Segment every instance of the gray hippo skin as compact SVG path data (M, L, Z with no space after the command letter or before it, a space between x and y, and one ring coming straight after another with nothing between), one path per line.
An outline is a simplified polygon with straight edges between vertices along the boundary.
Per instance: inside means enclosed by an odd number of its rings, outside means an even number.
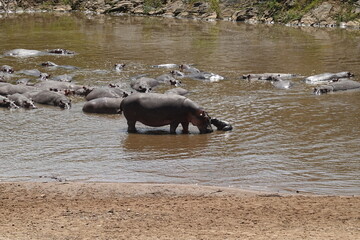
M11 109L15 109L19 108L14 102L6 97L2 96L0 96L0 107L3 107Z
M5 56L22 57L27 57L38 56L45 55L45 53L41 51L36 50L22 49L15 49L8 51L4 53Z
M157 80L152 78L145 77L141 77L136 79L131 80L130 87L135 90L139 92L145 93L146 92L150 92L152 89L153 88L159 85L161 83Z
M36 88L32 86L20 85L16 85L8 83L5 83L0 85L0 95L4 95L4 96L8 95L12 95L13 94L18 93L22 94L27 92L34 91Z
M325 94L327 93L339 91L354 90L360 90L360 82L349 80L342 80L340 81L331 83L331 84L326 85L322 85L318 87L315 87L313 93L317 95Z
M24 95L29 98L30 98L36 103L48 105L57 106L64 109L70 109L71 107L71 100L62 94L57 92L46 90L41 90L43 91L26 93Z
M233 128L231 124L229 122L221 120L214 118L211 119L211 124L212 124L217 127L217 130L228 131L232 130Z
M117 87L110 87L112 88L106 87L98 87L100 88L95 88L89 93L85 97L87 101L93 100L94 99L106 97L109 98L122 98L128 96L128 94L123 90Z
M190 122L199 129L200 133L209 133L213 131L211 126L210 119L211 119L206 112L195 103L189 99L185 97L173 94L143 93L136 93L124 98L120 106L120 108L127 120L128 128L128 132L136 132L135 124L138 121L148 126L155 127L170 125L170 133L175 134L177 126L181 124L183 128L183 133L188 133L188 127Z
M101 98L97 98L89 101L85 103L82 109L84 112L91 113L110 114L120 114L120 105L122 101L123 98L111 98L103 97Z
M340 79L349 78L354 76L355 75L349 72L340 72L338 73L326 73L310 76L306 78L305 79L305 83L312 84L316 84L326 82L330 82L337 81Z
M244 79L251 80L264 80L277 81L280 79L289 79L298 77L300 76L296 74L280 73L264 73L262 74L245 74L241 77Z
M7 65L4 65L0 67L0 71L2 72L11 74L15 72L14 71L12 67Z
M70 70L75 70L79 68L74 66L68 65L58 65L53 62L49 61L47 61L42 63L41 62L41 66L45 67L54 68L60 68Z
M15 94L9 95L8 98L14 102L17 106L29 109L36 109L37 107L35 106L33 101L27 97L22 94L16 93Z
M189 93L189 91L185 89L180 87L175 87L177 88L173 88L166 91L165 94L175 94L183 96Z

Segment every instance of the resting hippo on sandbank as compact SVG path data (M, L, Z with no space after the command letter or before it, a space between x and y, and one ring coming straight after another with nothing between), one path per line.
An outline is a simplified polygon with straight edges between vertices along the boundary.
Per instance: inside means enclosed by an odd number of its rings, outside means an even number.
M175 94L183 96L189 93L189 91L185 89L180 87L175 87L177 88L173 88L166 91L165 94Z
M89 101L94 99L106 97L109 98L123 98L128 96L128 93L127 93L123 90L117 87L97 87L99 88L94 88L90 93L85 96L86 100Z
M11 109L15 109L19 108L14 102L6 97L2 96L0 96L0 107L3 107Z
M25 96L25 95L17 93L10 95L7 97L14 102L17 106L29 109L35 109L37 108L32 100Z
M45 67L54 68L54 69L59 68L70 70L74 70L78 69L78 67L67 65L58 65L50 61L46 61L46 62L41 63L41 66Z
M232 130L233 128L231 124L229 122L221 120L214 118L211 119L211 124L212 124L217 127L217 130L228 131Z
M0 71L2 72L11 74L15 72L14 71L12 67L7 65L4 65L0 67Z
M136 93L124 98L121 103L120 108L122 112L127 120L128 128L128 132L136 132L136 122L138 121L148 126L155 127L170 125L170 133L175 134L177 126L181 124L183 128L183 133L189 133L188 126L189 128L189 122L198 127L200 133L209 133L213 131L211 126L210 119L211 119L207 113L195 103L189 99L180 95L172 94L144 93Z
M313 93L317 95L325 94L327 93L339 91L354 90L360 90L360 82L349 80L342 80L340 81L331 83L331 84L326 85L322 85L318 87L315 87Z
M305 83L312 84L317 84L321 83L328 82L338 81L342 79L347 79L354 76L355 75L349 72L339 72L337 73L326 73L310 76L304 79Z
M47 105L58 106L61 108L66 109L70 109L71 107L71 100L69 99L64 95L60 93L52 91L46 90L41 90L43 91L35 92L30 92L23 94L27 97L30 98L36 103Z
M82 109L84 112L91 113L110 114L120 114L120 105L123 99L124 98L111 98L103 97L101 98L97 98L89 101L85 103Z
M276 81L280 79L289 79L293 78L300 77L300 76L296 74L280 73L265 73L261 74L248 74L242 75L242 79L253 80L263 80Z

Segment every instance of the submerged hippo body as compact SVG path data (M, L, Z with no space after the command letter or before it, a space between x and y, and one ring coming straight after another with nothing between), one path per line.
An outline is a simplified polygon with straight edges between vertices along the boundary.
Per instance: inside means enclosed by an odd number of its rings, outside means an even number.
M316 84L320 83L337 81L341 79L346 79L354 76L352 73L348 72L339 72L337 73L326 73L310 76L306 78L305 79L305 83L312 84Z
M70 109L71 107L71 100L69 99L64 95L60 93L52 91L46 90L41 90L43 91L36 92L32 92L24 94L26 97L30 98L36 103L47 105L57 106L64 109Z
M138 92L143 92L141 93L149 92L155 87L159 85L160 83L159 81L153 78L145 77L139 77L141 78L133 79L130 84L131 88L137 91Z
M86 100L89 101L94 99L107 97L108 98L122 98L127 96L128 94L123 90L117 87L110 87L112 88L106 87L100 87L98 88L94 88L90 93L86 95Z
M180 95L172 94L144 93L136 93L124 98L120 106L120 108L127 120L128 128L128 132L136 132L135 124L138 121L148 126L155 127L170 125L170 133L176 133L176 129L179 124L181 124L183 128L183 133L188 133L188 127L190 122L199 129L200 133L208 133L213 131L211 127L210 118L206 112L195 103L189 99Z
M18 107L21 107L29 109L36 109L37 107L35 106L33 101L24 95L23 94L15 93L16 94L9 95L8 98L14 102Z
M298 77L300 76L296 74L286 73L264 73L262 74L246 74L242 76L243 79L252 80L263 80L276 81L280 79L289 79Z
M5 56L20 57L27 57L38 56L45 55L45 52L40 51L36 50L22 49L15 49L8 51L4 53Z
M217 127L217 130L228 131L232 130L233 128L231 124L229 122L221 120L214 118L211 119L211 124L212 124Z
M85 112L91 113L110 114L119 114L120 112L120 105L122 101L123 98L113 98L104 97L100 98L97 98L92 100L85 103L82 109Z
M334 92L338 91L355 90L360 90L360 82L349 80L342 80L340 81L331 83L331 84L326 85L322 85L318 87L315 87L313 93L317 95L319 95Z

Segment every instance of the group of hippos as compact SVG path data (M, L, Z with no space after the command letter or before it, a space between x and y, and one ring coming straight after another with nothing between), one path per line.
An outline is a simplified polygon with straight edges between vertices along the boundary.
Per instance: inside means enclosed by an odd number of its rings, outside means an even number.
M136 132L135 122L140 122L148 126L158 127L170 124L170 133L176 133L176 129L180 123L184 133L188 133L189 123L197 127L202 134L212 132L212 124L219 130L228 131L233 129L229 122L210 117L206 111L184 95L189 91L180 87L182 78L188 78L215 82L225 79L221 76L210 72L202 71L189 64L160 64L151 67L170 69L168 73L153 78L142 75L131 78L130 87L135 93L127 91L112 83L107 86L95 87L74 84L70 75L62 75L53 77L36 69L15 71L10 65L4 65L0 67L0 107L13 108L23 108L32 109L37 108L37 104L43 104L57 106L64 109L71 108L71 95L81 96L87 99L82 108L84 112L92 113L115 114L121 113L125 116L128 126L128 132ZM314 88L314 94L323 94L343 90L360 89L360 83L352 80L353 74L349 72L341 72L337 73L327 73L311 76L304 79L306 83L314 84L325 83ZM248 80L261 80L270 81L275 87L287 89L291 87L292 83L289 79L300 77L295 74L265 73L263 74L246 74L241 77ZM54 55L73 55L77 53L64 49L55 49L44 51L21 49L15 49L4 53L4 56L20 57ZM69 70L77 70L76 66L60 65L48 61L40 64L44 67L61 68ZM152 92L153 88L165 83L174 87L162 94ZM22 78L12 82L12 76L34 76L36 81L26 78ZM114 71L122 71L127 64L114 64Z

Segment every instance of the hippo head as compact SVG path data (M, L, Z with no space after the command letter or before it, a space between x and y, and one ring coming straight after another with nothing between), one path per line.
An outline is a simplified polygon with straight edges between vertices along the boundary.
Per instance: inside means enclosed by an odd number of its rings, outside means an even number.
M127 65L123 63L117 63L119 64L115 64L114 67L116 71L122 71L122 69Z
M19 107L12 101L6 98L4 100L3 98L3 103L1 105L10 109L18 109Z
M201 134L209 133L213 132L213 130L211 124L211 118L206 112L202 110L197 110L199 111L196 111L195 115L191 121L192 124L198 127L199 130Z
M322 86L314 88L313 93L313 94L317 95L326 94L333 91L333 87L330 85L326 86Z
M70 99L69 101L66 101L60 100L58 104L59 107L63 109L70 109L71 107L71 103Z
M41 66L48 67L58 66L56 64L50 61L46 61L46 62L41 63Z
M217 130L229 131L232 130L232 126L229 122L220 120L215 118L212 118L211 120L211 124L212 124L217 127Z
M24 107L30 109L37 109L37 108L31 100L29 101L24 101Z

